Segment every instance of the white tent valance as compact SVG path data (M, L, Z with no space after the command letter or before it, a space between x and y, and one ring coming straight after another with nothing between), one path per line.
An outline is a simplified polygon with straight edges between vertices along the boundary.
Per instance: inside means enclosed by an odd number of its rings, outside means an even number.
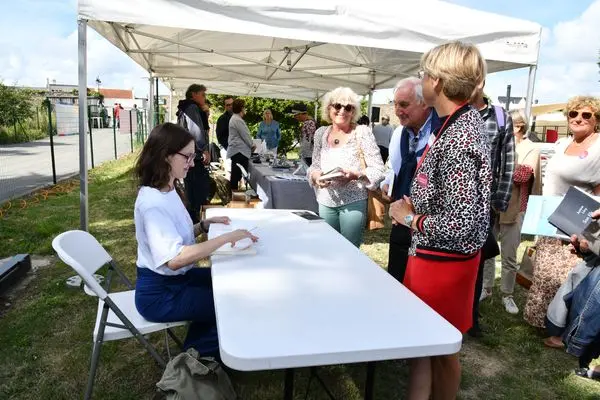
M348 86L360 94L366 94L373 90L392 87L398 79L415 73L422 53L439 44L451 40L462 40L477 44L488 61L488 70L493 72L535 65L537 61L541 27L534 23L474 10L435 0L347 0L343 1L307 0L261 0L255 1L227 0L79 0L79 17L89 21L89 25L151 73L163 79L172 89L182 90L191 82L205 82L212 92L285 98L314 99L315 95L339 86Z

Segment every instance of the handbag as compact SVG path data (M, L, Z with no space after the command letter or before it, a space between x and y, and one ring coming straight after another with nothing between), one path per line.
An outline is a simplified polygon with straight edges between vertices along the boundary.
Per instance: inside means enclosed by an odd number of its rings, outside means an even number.
M386 212L385 202L383 200L379 191L375 191L368 189L367 215L366 228L369 230L374 230L384 228L385 224L384 220ZM358 153L361 170L365 170L367 166L359 137L355 131L355 136L357 140Z

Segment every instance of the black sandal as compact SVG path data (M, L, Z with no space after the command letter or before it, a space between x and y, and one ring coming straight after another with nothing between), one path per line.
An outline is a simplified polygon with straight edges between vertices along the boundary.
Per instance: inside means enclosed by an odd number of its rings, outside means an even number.
M589 368L578 368L574 370L574 373L578 376L589 379L598 380L600 380L600 370L597 371L594 367L590 370Z

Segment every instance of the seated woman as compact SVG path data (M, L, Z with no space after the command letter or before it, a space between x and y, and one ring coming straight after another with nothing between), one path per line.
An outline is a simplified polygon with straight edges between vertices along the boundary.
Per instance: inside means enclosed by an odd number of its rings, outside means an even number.
M194 347L200 354L218 357L218 344L210 268L197 268L196 262L205 258L222 246L246 238L256 242L257 238L245 230L236 230L202 243L196 243L195 239L201 232L206 232L212 223L230 224L229 217L219 217L211 218L194 225L186 209L181 184L189 168L194 166L195 144L193 136L183 128L171 123L165 123L154 128L144 146L135 166L135 172L141 186L135 203L134 215L136 238L138 245L137 262L137 277L135 299L137 310L147 320L156 322L191 321L188 333L184 343L185 348Z
M323 99L322 108L322 119L332 124L319 128L314 135L314 146L311 165L307 173L309 184L314 187L319 208L319 215L331 226L357 247L361 244L366 223L368 190L377 188L379 183L384 177L384 167L380 152L370 128L356 123L360 106L358 96L349 88L340 87L326 94ZM338 167L341 175L331 180L319 179L323 174Z

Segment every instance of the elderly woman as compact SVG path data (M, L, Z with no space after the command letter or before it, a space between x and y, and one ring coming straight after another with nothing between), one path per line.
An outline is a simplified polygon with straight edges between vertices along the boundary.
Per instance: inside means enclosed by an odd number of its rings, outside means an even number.
M517 261L517 250L521 241L521 229L529 195L541 195L541 166L539 149L527 138L528 120L522 109L509 112L512 120L516 148L515 171L513 175L512 192L507 210L500 214L494 228L495 234L501 244L501 258L502 262L501 283L502 301L506 311L512 314L517 314L519 310L513 298L516 274L519 267ZM495 278L495 268L490 271L485 271L483 287L486 292L491 294Z
M572 185L590 194L600 195L600 143L598 131L600 120L600 99L592 97L578 96L569 100L566 111L569 131L573 136L556 144L554 156L547 162L543 191L544 195L563 196ZM538 241L532 281L524 311L524 319L534 327L544 328L546 311L552 299L572 267L577 264L577 258L571 253L567 242L562 242L558 239L543 238ZM548 332L551 336L544 341L548 347L562 347L562 341L552 332Z
M435 138L434 144L427 147L417 167L411 187L411 198L406 197L389 208L394 223L401 223L412 229L412 244L404 282L405 286L464 334L472 325L472 307L481 249L486 239L489 223L492 176L489 154L489 142L483 130L483 122L478 112L467 104L476 87L483 84L486 72L485 62L475 45L452 42L437 47L424 54L420 62L423 73L423 96L428 105L434 107L441 120L441 128L432 134ZM458 354L417 359L412 361L407 399L448 399L455 398L459 388L461 370Z
M243 118L245 114L245 102L241 99L234 99L232 109L233 114L229 122L229 130L227 154L227 158L230 158L232 163L231 169L230 186L230 191L237 191L242 175L241 169L238 167L242 166L247 172L248 168L248 162L252 152L255 147L247 125Z
M384 177L384 166L374 137L369 127L356 124L360 105L358 96L349 88L340 87L326 94L322 103L322 119L331 124L318 129L315 134L312 164L307 173L310 185L315 188L320 216L358 248L361 243L366 222L368 190L377 188L379 183ZM322 175L337 168L337 176L330 179L321 178Z
M279 123L273 119L272 113L270 109L266 109L263 114L263 121L259 123L257 138L265 141L267 150L276 154L278 145L281 138L281 135Z

